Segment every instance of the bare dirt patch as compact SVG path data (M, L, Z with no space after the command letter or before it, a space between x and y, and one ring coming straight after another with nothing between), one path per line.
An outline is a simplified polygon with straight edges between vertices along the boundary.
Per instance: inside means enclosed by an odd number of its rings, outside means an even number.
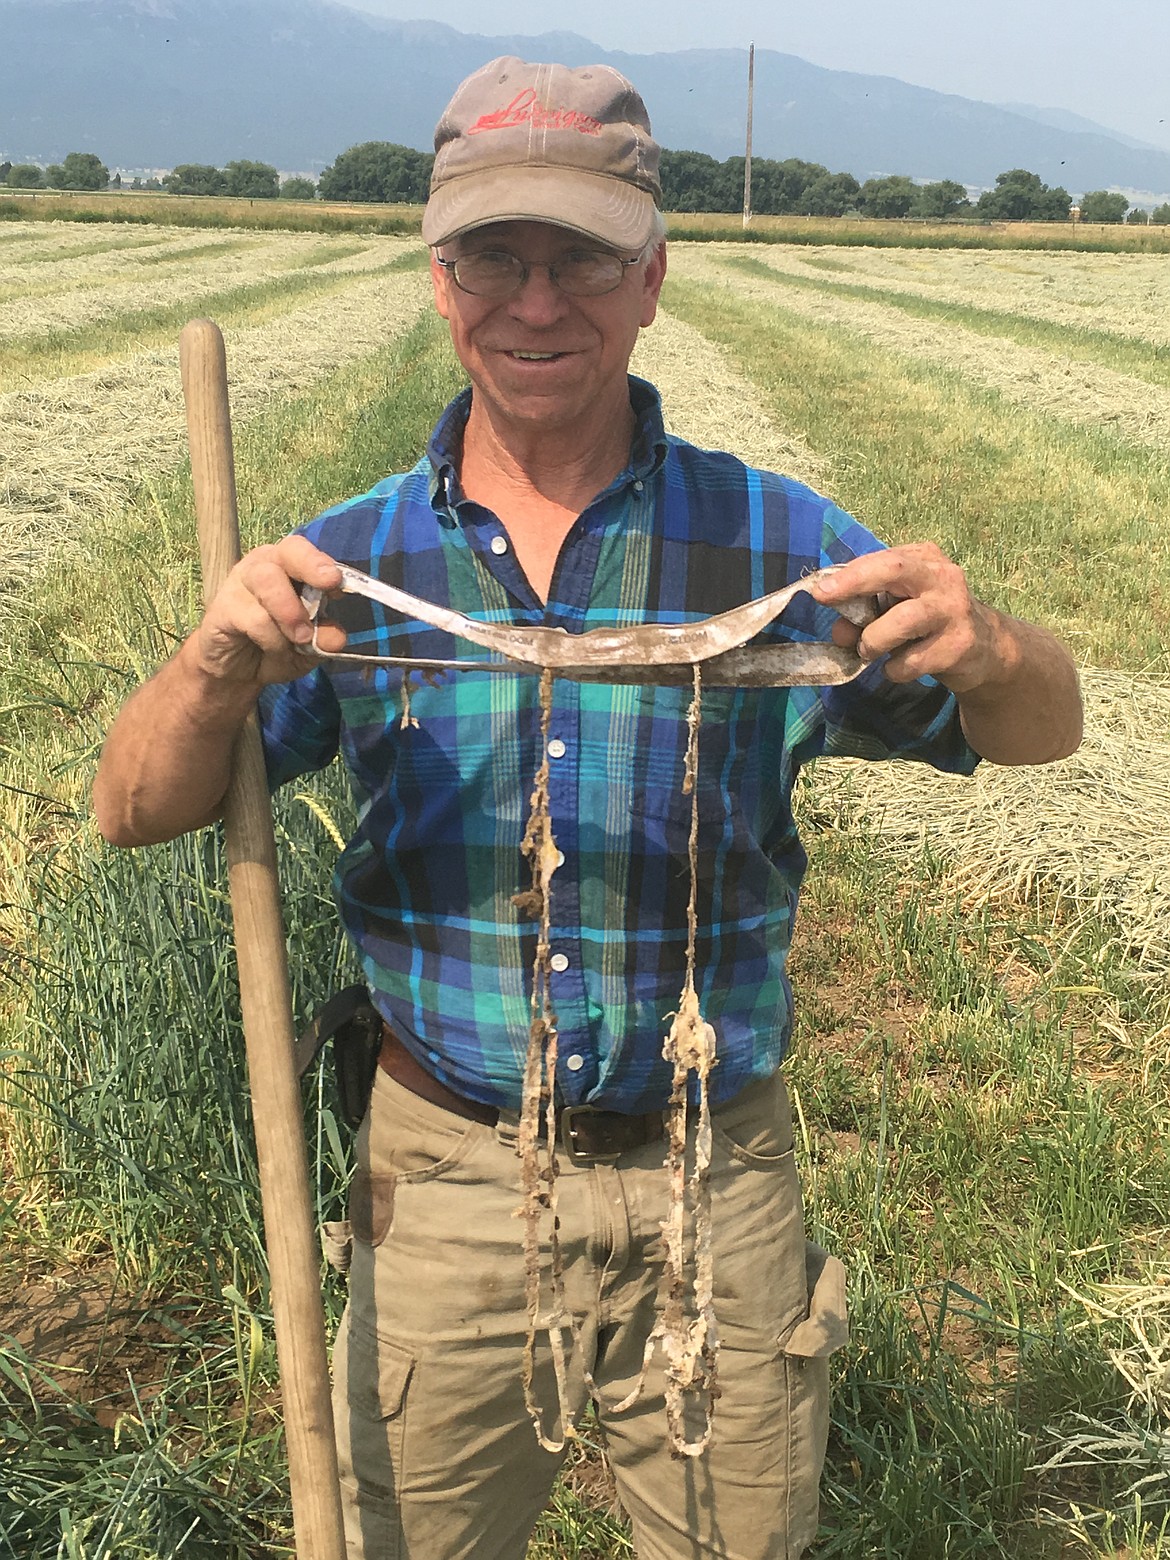
M175 1331L164 1323L157 1308L120 1292L115 1273L106 1267L91 1271L61 1270L13 1285L0 1294L0 1313L4 1318L0 1341L10 1369L22 1379L26 1395L23 1401L15 1397L11 1381L4 1383L10 1411L68 1413L72 1404L85 1408L101 1426L111 1427L122 1412L136 1411L135 1395L140 1403L148 1402L162 1386L168 1354L166 1345L174 1346Z

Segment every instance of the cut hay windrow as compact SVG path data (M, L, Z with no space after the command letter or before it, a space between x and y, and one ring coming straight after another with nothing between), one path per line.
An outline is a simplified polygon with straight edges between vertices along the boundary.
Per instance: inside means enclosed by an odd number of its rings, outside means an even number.
M1056 765L1018 768L982 764L973 780L942 776L918 764L818 763L813 779L817 805L841 826L860 821L909 859L926 845L954 859L954 882L973 897L1026 896L1041 882L1086 911L1109 916L1142 969L1159 974L1170 972L1170 837L1157 821L1170 814L1170 682L1113 671L1085 671L1086 737L1080 752ZM760 412L745 422L742 407L752 405L757 394L728 368L718 349L678 321L663 315L639 343L638 368L660 384L669 429L689 439L720 443L752 463L784 471L785 436Z
M981 385L1030 410L1108 432L1127 442L1159 450L1170 450L1170 391L1101 366L997 337L986 337L952 322L936 323L911 317L888 305L788 288L781 282L734 272L720 263L720 255L743 253L730 246L691 246L672 262L674 271L709 288L728 288L735 296L827 325L844 327L866 340L963 377L973 385Z
M813 776L814 807L843 824L859 819L910 862L926 847L954 861L950 882L969 900L981 904L1007 895L1027 900L1039 886L1056 892L1081 914L1099 915L1116 926L1118 939L1137 970L1161 979L1170 973L1170 835L1160 822L1170 814L1170 682L1138 678L1125 673L1096 670L1083 673L1086 719L1085 741L1076 755L1052 765L1031 768L982 764L971 781L943 775L911 762L818 761Z
M845 262L838 251L798 254L761 245L762 264L808 276L832 270L836 279L872 287L889 287L925 298L1047 320L1072 331L1107 331L1147 342L1170 343L1170 270L1163 257L1150 254L1043 254L1018 251L894 250L851 250Z
M653 327L641 334L631 363L632 371L650 380L662 391L667 427L701 447L729 450L764 468L780 472L815 487L825 485L827 463L799 436L781 429L760 406L758 390L734 367L727 352L684 321L660 309Z
M63 223L59 231L41 228L34 223L24 223L23 232L36 241L0 250L0 297L12 290L34 290L54 286L62 290L111 276L134 276L141 266L190 248L191 234L183 228L115 229L96 238L93 232L70 231L70 223ZM260 235L226 230L206 236L207 246L230 251L256 247Z
M121 250L51 264L0 266L0 346L77 329L108 318L170 305L178 295L190 298L194 313L200 296L274 280L310 259L312 273L327 276L357 276L384 266L417 244L397 238L371 238L355 254L353 243L322 246L320 238L286 234L241 237L232 231L192 246L189 233L182 233L185 244L175 242L145 252ZM174 251L174 260L166 264L169 249Z
M772 269L808 279L825 277L855 285L888 288L934 300L1041 319L1068 329L1104 331L1155 343L1170 343L1170 269L1164 257L1134 254L1096 255L1050 252L810 248L803 250L761 244L752 256Z
M0 452L0 590L9 594L13 585L33 574L42 558L72 541L80 523L92 524L117 511L145 476L179 465L185 454L185 421L175 350L146 351L100 370L0 396L0 420L6 432ZM241 425L279 401L296 396L336 367L382 348L414 322L426 304L428 287L422 273L405 272L357 279L347 289L286 312L258 327L226 330L234 420Z

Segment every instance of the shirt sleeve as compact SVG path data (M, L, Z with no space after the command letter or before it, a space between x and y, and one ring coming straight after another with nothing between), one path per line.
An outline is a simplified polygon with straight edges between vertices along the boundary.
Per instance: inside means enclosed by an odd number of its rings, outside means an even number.
M331 682L322 668L318 667L295 682L270 686L263 690L259 702L259 716L269 786L272 791L303 774L326 767L337 754L340 740L340 710Z

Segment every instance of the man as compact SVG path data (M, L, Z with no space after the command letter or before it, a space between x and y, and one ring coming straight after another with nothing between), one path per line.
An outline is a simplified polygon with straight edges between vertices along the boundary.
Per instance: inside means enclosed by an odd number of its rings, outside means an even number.
M1075 669L1053 637L973 600L960 570L929 544L884 549L855 522L806 488L665 436L655 391L626 374L638 330L652 323L665 271L655 145L640 97L617 73L496 59L461 85L438 126L432 193L424 219L436 301L472 386L444 413L421 464L242 560L179 653L129 701L109 734L94 792L102 831L123 846L159 840L216 818L227 785L233 737L259 696L273 785L344 754L361 819L337 869L338 903L387 1029L370 1109L359 1137L349 1306L335 1352L336 1408L351 1557L520 1557L553 1481L561 1433L591 1392L640 1556L797 1557L813 1536L827 1424L827 1355L842 1339L839 1264L806 1245L780 1064L792 1017L783 966L804 863L788 803L798 765L821 752L916 756L944 769L1051 761L1080 742ZM768 637L836 638L872 665L841 689L704 689L695 786L696 988L715 1039L711 1230L719 1395L710 1442L698 1456L670 1456L660 1355L641 1373L657 1310L667 1207L663 1123L672 1081L661 1049L687 968L692 800L682 792L691 688L553 682L543 734L537 679L521 674L445 673L411 685L409 722L401 718L402 666L304 660L312 629L296 581L330 591L341 579L334 559L474 618L584 630L621 623L697 621L839 563ZM548 982L559 1038L555 1088L567 1141L555 1187L566 1306L567 1404L555 1392L553 1338L541 1339L530 1389L543 1440L533 1437L521 1376L526 1325L517 1144L536 943L519 846L541 761L558 860L549 890ZM466 642L377 608L350 621L349 652L419 660L469 657ZM892 605L861 633L834 614L834 602L883 592ZM321 630L320 649L339 652L346 640L336 627ZM550 1251L537 1250L548 1322Z

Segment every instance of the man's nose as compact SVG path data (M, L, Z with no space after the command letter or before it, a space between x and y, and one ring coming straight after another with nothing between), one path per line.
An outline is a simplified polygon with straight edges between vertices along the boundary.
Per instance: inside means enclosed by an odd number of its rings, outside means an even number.
M509 300L514 313L527 320L546 319L556 319L565 312L567 305L566 295L554 279L548 263L531 263L526 266L527 274Z

